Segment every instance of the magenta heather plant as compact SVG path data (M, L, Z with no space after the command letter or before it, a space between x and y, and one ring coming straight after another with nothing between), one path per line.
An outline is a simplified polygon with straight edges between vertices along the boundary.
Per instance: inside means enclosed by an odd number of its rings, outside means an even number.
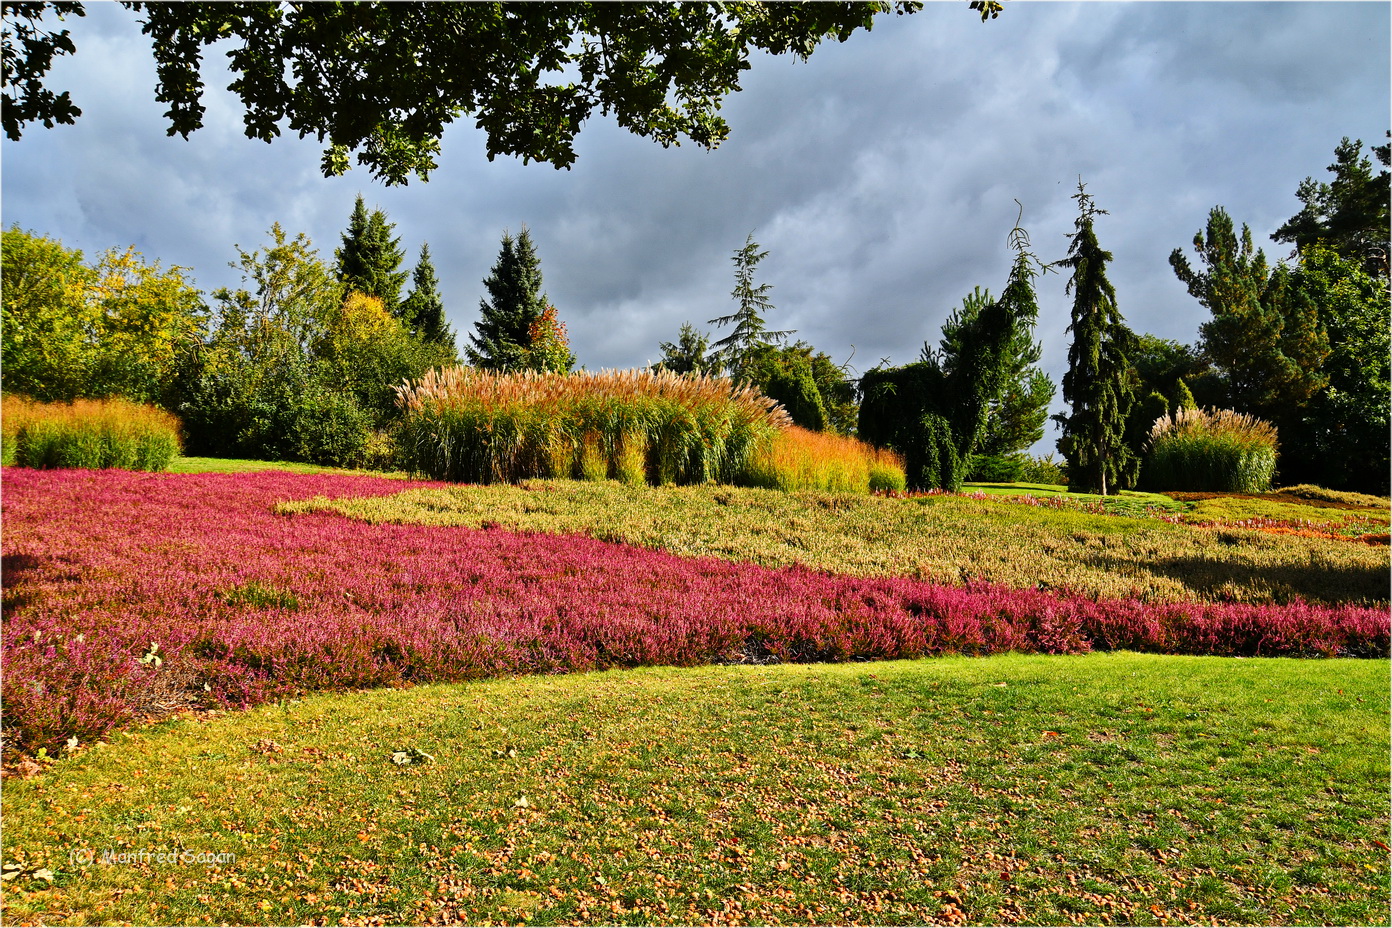
M799 568L774 569L713 559L688 559L583 537L407 525L373 525L325 513L275 516L272 504L293 498L389 495L412 485L373 477L273 473L184 475L6 469L5 476L3 703L6 742L30 750L98 737L153 704L148 694L175 687L204 704L242 706L304 691L463 680L506 673L572 671L647 664L685 665L747 661L841 661L1020 651L1075 653L1097 648L1196 654L1383 656L1389 651L1389 614L1373 608L1096 601L1079 596L982 584L948 587L911 579L843 577ZM144 661L156 642L161 662Z

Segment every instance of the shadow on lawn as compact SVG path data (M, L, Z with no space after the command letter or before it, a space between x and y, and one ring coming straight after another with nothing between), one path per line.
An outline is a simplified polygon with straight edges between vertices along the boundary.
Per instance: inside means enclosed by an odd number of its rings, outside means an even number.
M1259 601L1264 595L1280 605L1299 598L1307 602L1335 605L1386 603L1392 596L1392 579L1386 565L1351 566L1320 563L1267 565L1215 560L1200 556L1158 558L1145 566L1149 572L1177 580L1203 599L1213 601ZM1094 556L1086 558L1088 564L1119 574L1135 570L1135 563L1112 557ZM1234 596L1240 591L1246 595Z

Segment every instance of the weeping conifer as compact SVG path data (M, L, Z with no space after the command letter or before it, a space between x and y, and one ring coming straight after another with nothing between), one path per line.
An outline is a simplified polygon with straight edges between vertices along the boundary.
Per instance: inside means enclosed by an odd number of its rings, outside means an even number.
M1118 311L1115 290L1106 277L1105 264L1112 260L1112 254L1101 249L1095 233L1094 218L1107 212L1096 207L1080 180L1075 198L1080 206L1068 257L1056 263L1074 271L1065 291L1075 295L1069 331L1074 334L1069 353L1069 368L1063 379L1063 395L1072 412L1054 417L1064 432L1058 443L1059 452L1066 458L1071 490L1105 494L1135 482L1140 461L1126 444L1126 424L1135 398L1127 352L1133 337Z

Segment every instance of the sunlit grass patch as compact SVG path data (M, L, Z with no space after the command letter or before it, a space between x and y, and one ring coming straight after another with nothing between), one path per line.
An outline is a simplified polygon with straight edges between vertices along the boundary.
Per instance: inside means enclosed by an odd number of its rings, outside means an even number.
M250 473L271 470L303 474L369 474L373 476L403 479L407 476L403 471L388 472L367 471L330 467L299 462L267 461L186 456L178 456L171 463L168 469L170 473L187 474L216 473Z
M316 923L765 924L1094 923L1375 924L1386 918L1388 899L1388 720L1387 663L1157 657L1116 653L1073 657L1006 657L867 664L624 671L313 697L226 716L175 719L99 748L86 744L33 780L5 780L5 861L27 874L49 869L53 883L25 876L3 884L9 923L266 924ZM236 855L225 864L83 864L105 850ZM412 748L431 761L393 763Z

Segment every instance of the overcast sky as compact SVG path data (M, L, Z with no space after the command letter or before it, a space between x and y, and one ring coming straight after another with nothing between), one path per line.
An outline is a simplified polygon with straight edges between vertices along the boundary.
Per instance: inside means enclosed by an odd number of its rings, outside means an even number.
M529 226L541 260L546 290L569 328L573 352L590 369L645 365L687 320L697 324L731 311L732 255L750 232L769 253L758 272L777 308L766 319L862 372L881 361L912 362L954 306L977 284L999 294L1012 260L1006 239L1021 201L1035 252L1046 261L1065 256L1079 176L1106 215L1096 223L1122 313L1133 329L1189 343L1206 315L1167 266L1171 249L1190 246L1213 205L1222 205L1278 258L1289 249L1267 237L1299 208L1295 188L1306 175L1324 179L1341 136L1380 144L1389 125L1390 5L1384 2L1073 3L1015 2L988 24L957 0L931 3L916 15L878 17L875 30L821 46L807 62L759 56L724 110L731 138L714 152L690 146L665 150L597 116L581 131L573 170L485 156L484 136L467 120L448 130L432 180L389 189L358 168L330 181L320 176L318 143L286 136L269 145L246 138L218 49L208 54L205 127L187 141L166 136L150 53L134 13L90 2L86 19L68 20L79 51L56 64L48 86L68 90L85 114L71 127L30 126L20 142L3 141L3 223L49 235L89 254L133 244L151 258L186 267L204 292L237 284L235 247L260 248L273 221L308 235L330 263L358 193L387 213L412 264L422 241L429 242L451 323L463 340L473 325L503 230ZM1057 383L1066 367L1070 304L1062 274L1039 280L1043 364ZM1052 432L1034 450L1053 450Z

